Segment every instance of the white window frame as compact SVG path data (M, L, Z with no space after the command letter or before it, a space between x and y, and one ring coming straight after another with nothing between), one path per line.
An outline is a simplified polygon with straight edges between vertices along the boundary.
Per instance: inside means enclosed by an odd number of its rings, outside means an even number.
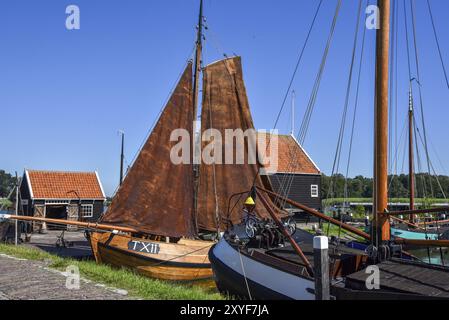
M315 184L311 185L311 197L314 198L318 198L319 196L319 186Z
M70 200L63 200L53 199L51 200L45 200L45 205L66 205L70 204Z
M93 216L93 204L81 204L81 208L80 209L82 218L92 218ZM90 208L90 214L88 215L85 214L84 208Z

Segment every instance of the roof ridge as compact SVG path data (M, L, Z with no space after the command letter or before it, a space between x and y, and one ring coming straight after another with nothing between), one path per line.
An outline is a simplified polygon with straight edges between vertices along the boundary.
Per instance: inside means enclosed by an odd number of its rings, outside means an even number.
M67 171L61 170L48 170L30 169L26 169L26 171L31 172L51 173L66 173L83 174L95 174L96 172L96 170L90 171L77 171L65 170Z

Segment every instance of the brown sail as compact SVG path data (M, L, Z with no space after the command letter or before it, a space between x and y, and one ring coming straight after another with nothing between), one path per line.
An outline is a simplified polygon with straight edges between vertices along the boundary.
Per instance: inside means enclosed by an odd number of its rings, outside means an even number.
M248 129L254 129L245 87L243 80L241 61L240 57L236 57L219 61L204 68L203 75L203 102L201 120L201 131L204 139L205 131L212 128L218 130L221 134L222 139L221 156L221 164L207 164L203 161L200 167L199 190L197 221L200 229L211 230L217 230L217 225L221 225L219 229L224 230L225 226L222 218L228 218L234 223L241 221L241 208L247 196L237 197L231 203L231 208L236 204L229 217L227 217L230 197L234 194L247 191L252 188L254 179L257 175L255 186L266 186L257 174L260 164L249 164L248 157L247 139L245 139L244 158L244 164L225 164L226 145L225 140L225 129L240 129L244 131ZM269 217L268 213L260 201L256 201L256 213L263 217ZM212 139L202 143L203 155L207 152L206 146L211 144ZM272 204L268 196L264 195L268 203ZM235 140L232 146L235 155Z
M173 130L178 129L186 129L191 135L193 126L192 97L192 64L189 62L177 86L151 134L115 196L108 210L101 222L121 226L132 227L144 233L172 237L193 236L196 232L193 223L193 169L191 164L173 164L170 157L171 149L178 142L171 142L170 137Z

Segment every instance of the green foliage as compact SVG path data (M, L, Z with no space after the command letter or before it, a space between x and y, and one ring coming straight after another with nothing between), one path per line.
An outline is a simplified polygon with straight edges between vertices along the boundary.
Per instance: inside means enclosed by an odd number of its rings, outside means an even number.
M364 206L360 205L359 205L354 208L354 213L353 211L355 218L361 218L365 217L366 214Z
M16 183L16 179L11 174L7 173L3 170L0 170L0 198L6 198L14 187Z
M10 208L13 204L10 200L6 199L0 199L0 208L6 208L4 209Z
M415 174L415 183L416 187L415 194L416 198L426 198L445 199L449 194L449 176L432 176L423 173ZM347 184L348 198L372 198L373 194L373 179L361 176L357 176L353 178L348 178ZM325 175L322 176L322 193L325 198L345 198L345 177L339 173L332 178ZM390 198L405 198L409 197L409 179L408 175L403 174L399 175L389 175L389 194ZM332 190L329 189L332 181Z

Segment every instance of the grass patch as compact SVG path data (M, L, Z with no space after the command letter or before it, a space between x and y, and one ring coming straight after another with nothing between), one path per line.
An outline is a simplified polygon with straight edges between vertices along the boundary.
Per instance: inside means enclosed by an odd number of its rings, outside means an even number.
M340 230L339 226L334 225L323 222L323 226L321 230L323 233L323 235L325 235L329 237L335 236L336 237L341 237L348 236L352 238L356 241L360 241L364 243L365 239L343 229L341 228ZM313 228L305 228L304 230L310 233L314 234L317 233L311 229ZM362 230L360 231L365 231L363 227L358 229ZM329 231L328 233L328 229L329 227Z
M48 267L64 271L67 266L72 265L78 266L81 276L87 279L113 287L127 290L130 296L146 299L157 300L220 300L225 298L216 292L212 292L197 286L168 282L149 278L139 275L127 269L116 269L106 265L99 265L92 261L80 261L56 256L40 250L23 246L17 246L0 244L0 252L15 257L38 261L47 261L51 264Z

